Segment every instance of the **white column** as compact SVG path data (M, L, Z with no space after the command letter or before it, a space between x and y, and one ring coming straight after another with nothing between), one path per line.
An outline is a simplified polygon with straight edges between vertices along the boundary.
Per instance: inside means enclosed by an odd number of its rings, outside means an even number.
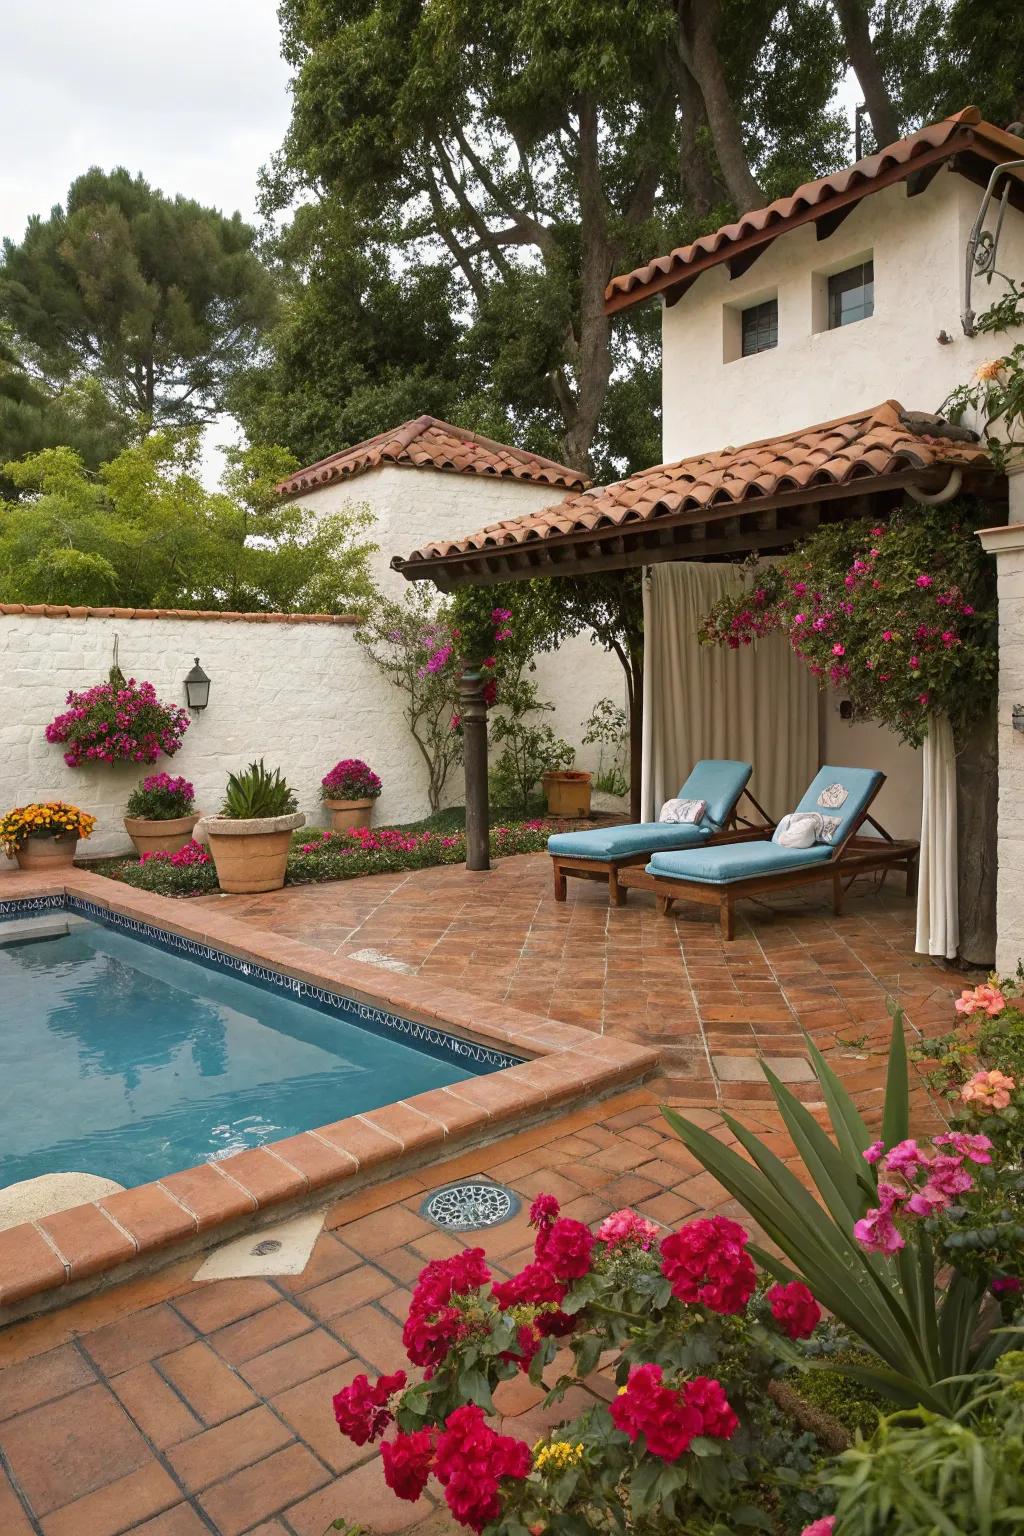
M978 531L984 548L996 556L997 568L999 662L998 711L999 790L998 798L997 969L1002 975L1011 975L1024 955L1024 832L1024 478L1018 469L1010 475L1010 523L1006 526ZM1018 727L1014 726L1014 708L1018 710Z

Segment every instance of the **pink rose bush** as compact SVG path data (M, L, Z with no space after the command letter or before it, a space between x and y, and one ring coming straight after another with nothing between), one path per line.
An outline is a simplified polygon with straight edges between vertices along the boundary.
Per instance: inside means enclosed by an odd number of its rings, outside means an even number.
M496 1278L481 1247L427 1263L414 1285L402 1336L407 1358L421 1373L412 1385L401 1370L372 1382L362 1374L333 1398L338 1429L359 1446L379 1441L384 1481L397 1498L416 1503L434 1482L457 1523L490 1536L606 1530L611 1510L627 1503L638 1532L646 1512L700 1528L746 1505L769 1463L756 1449L759 1437L797 1435L774 1411L766 1391L769 1379L795 1358L793 1351L816 1330L822 1312L803 1283L776 1284L761 1298L744 1228L720 1216L689 1222L671 1233L629 1208L613 1212L594 1230L561 1212L556 1197L541 1194L532 1203L533 1253L523 1268L507 1278ZM549 1401L588 1380L600 1365L614 1372L619 1395L594 1394L591 1406L534 1446L496 1425L503 1384L524 1373L539 1387L558 1356L558 1384Z
M191 719L186 708L160 703L152 683L126 679L114 671L110 681L81 692L71 690L65 700L69 708L46 727L45 735L48 742L65 746L64 761L73 769L84 763L155 762L160 755L173 756L179 749Z

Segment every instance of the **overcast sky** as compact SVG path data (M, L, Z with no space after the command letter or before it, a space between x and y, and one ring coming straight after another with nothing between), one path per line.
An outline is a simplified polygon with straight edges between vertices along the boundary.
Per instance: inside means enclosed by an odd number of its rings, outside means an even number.
M5 142L0 161L0 234L21 238L29 213L46 212L65 197L71 179L95 163L107 170L121 163L171 195L179 192L230 213L236 210L253 219L258 169L281 142L290 115L286 68L280 54L275 0L9 0L0 0L3 70L0 98Z
M28 217L64 201L72 179L93 165L139 172L168 195L179 193L255 221L258 171L283 139L289 117L288 72L280 55L276 0L0 0L0 56L4 60L0 100L5 140L0 158L0 235L21 239ZM234 424L227 420L207 432L203 479L215 485L223 461L216 445L235 436Z

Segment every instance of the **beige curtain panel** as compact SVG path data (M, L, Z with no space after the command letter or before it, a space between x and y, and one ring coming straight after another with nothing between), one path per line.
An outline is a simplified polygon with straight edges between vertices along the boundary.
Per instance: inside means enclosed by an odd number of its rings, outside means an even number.
M956 760L952 729L946 716L932 714L922 753L923 793L916 936L916 949L919 953L953 959L957 955L959 940Z
M644 582L645 649L642 817L655 820L664 801L675 796L695 761L702 758L732 758L753 763L752 792L775 820L793 809L819 766L819 694L814 679L792 654L784 637L776 635L736 651L699 644L698 633L704 615L719 598L744 586L743 577L734 565L681 562L653 566Z

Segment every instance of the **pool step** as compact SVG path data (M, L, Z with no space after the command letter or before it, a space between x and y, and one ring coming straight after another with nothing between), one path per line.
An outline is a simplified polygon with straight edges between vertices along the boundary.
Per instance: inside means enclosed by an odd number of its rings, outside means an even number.
M13 919L0 923L0 949L18 944L67 936L70 930L69 918L62 914L21 919Z

